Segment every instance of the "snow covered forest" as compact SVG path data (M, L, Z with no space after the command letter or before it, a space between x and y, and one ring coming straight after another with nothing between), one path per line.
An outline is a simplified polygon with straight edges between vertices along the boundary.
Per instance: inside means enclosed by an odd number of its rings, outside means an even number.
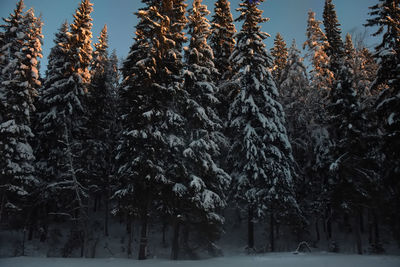
M0 256L95 257L107 256L143 259L161 257L173 259L196 259L226 255L226 249L254 254L258 253L308 250L365 254L399 253L400 244L400 0L375 0L364 26L372 28L381 41L372 51L362 42L355 42L350 34L343 39L333 0L325 0L322 21L310 9L305 33L307 42L286 44L281 34L271 37L260 29L267 20L268 10L260 10L261 0L242 0L239 7L231 7L229 0L216 0L214 8L208 7L200 0L142 0L143 8L134 11L138 19L129 53L121 63L115 51L109 52L107 24L97 39L93 40L91 13L94 7L90 0L81 0L70 23L64 22L56 33L45 71L40 71L42 54L42 18L20 0L0 27ZM239 16L233 19L231 8L238 8ZM266 42L273 42L273 49L267 49Z

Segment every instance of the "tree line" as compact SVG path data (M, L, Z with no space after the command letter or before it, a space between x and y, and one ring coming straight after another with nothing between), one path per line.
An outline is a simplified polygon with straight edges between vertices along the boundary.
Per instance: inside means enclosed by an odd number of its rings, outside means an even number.
M74 249L80 249L82 256L90 256L94 232L101 231L108 237L111 214L127 225L128 255L132 254L132 225L135 220L140 222L139 260L147 258L148 228L151 222L161 223L165 244L167 227L171 229L171 259L177 259L182 254L190 255L200 246L216 256L219 252L215 243L223 232L225 220L223 211L229 205L237 208L247 220L247 250L255 250L254 224L259 221L268 227L267 251L276 251L276 237L283 226L292 231L294 241L313 240L316 245L323 237L330 241L332 251L338 251L337 232L353 232L358 254L363 254L362 234L368 234L370 252L384 252L379 230L384 226L391 230L395 240L400 241L399 191L400 59L400 13L398 0L380 0L372 8L365 26L378 26L375 35L382 35L382 42L372 52L360 42L355 45L349 33L342 41L340 26L332 0L325 0L323 22L316 20L314 11L309 12L304 49L310 65L308 69L294 40L289 49L282 36L277 34L271 52L266 49L265 40L270 36L261 30L261 24L267 21L258 6L262 1L242 0L238 9L239 17L234 20L227 0L216 0L211 22L206 18L210 13L201 0L194 0L190 7L182 0L142 0L144 6L135 13L138 18L134 39L128 55L120 68L115 51L109 54L107 26L103 28L97 41L92 48L92 2L82 0L70 24L64 22L55 36L44 78L39 73L42 38L42 22L32 9L24 12L24 1L20 0L0 29L0 200L0 221L3 229L27 229L29 241L34 238L47 242L52 224L69 222L70 237L61 254L68 257ZM95 230L93 214L103 213L103 225ZM242 22L241 31L236 31L234 21Z

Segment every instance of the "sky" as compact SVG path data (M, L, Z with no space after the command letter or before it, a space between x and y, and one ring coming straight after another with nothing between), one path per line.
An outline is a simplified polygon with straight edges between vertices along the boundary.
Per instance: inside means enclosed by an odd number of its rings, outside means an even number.
M271 48L276 33L281 32L289 47L294 37L299 47L304 43L307 24L308 10L312 9L316 14L317 19L322 20L322 14L325 0L267 0L260 4L264 16L271 20L263 24L263 30L272 36L266 40L267 47ZM141 0L92 0L95 9L92 14L93 22L93 40L95 43L104 24L108 25L110 53L115 48L119 58L125 58L133 41L137 20L134 14L142 5ZM70 23L74 20L72 16L79 5L80 0L24 0L26 9L33 7L36 15L42 15L44 24L43 29L44 38L43 43L43 53L44 57L42 65L46 66L48 53L53 45L54 35L66 19ZM363 36L368 47L372 48L380 41L376 38L370 37L373 29L362 26L368 17L368 7L376 4L379 0L332 0L335 5L339 21L342 26L343 37L348 32L359 39ZM17 0L0 0L0 17L5 18L14 10ZM240 0L231 0L231 8L235 19L239 14L234 10L239 6ZM207 5L209 10L213 12L215 0L202 0ZM192 0L187 0L188 5L192 5ZM240 23L237 23L237 29L240 30Z

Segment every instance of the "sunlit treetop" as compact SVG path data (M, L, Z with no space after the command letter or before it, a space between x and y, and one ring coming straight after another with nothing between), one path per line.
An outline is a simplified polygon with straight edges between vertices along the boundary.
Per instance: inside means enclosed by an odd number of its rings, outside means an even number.
M261 0L245 0L250 4L258 4L260 1Z

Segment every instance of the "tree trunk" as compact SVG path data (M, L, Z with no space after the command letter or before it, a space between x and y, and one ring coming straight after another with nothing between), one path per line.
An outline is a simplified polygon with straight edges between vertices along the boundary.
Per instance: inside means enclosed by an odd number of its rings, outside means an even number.
M330 240L332 239L332 221L331 223L332 216L332 212L329 204L326 211L326 227L327 239Z
M105 210L104 227L104 233L107 238L109 235L108 223L109 221L109 205L110 191L109 186L106 190L105 206Z
M278 240L279 240L280 226L280 225L276 220L275 225L275 239ZM298 233L298 236L300 236L301 232L300 234L300 230Z
M378 217L375 210L373 212L373 220L374 236L374 241L375 245L378 245L380 243L380 239L379 224Z
M365 232L364 223L364 213L362 208L360 208L359 221L360 229L361 233L364 233Z
M319 225L319 221L317 217L315 223L316 239L318 243L320 240L320 234Z
M167 247L166 237L167 227L168 229L168 224L167 222L163 222L162 233L162 245L163 247Z
M254 216L252 207L248 207L248 244L247 246L249 250L253 250L254 248L254 227L253 216Z
M131 258L132 256L132 247L133 233L132 224L132 220L131 216L128 215L127 218L127 223L126 228L128 235L128 239L127 250L128 258Z
M171 259L173 260L177 260L179 255L179 237L180 225L179 218L175 218L174 220L173 231L173 238L172 242Z
M93 212L97 212L98 201L98 197L96 192L94 198Z
M274 228L275 223L274 218L274 214L273 209L270 214L270 248L271 252L274 252L275 250L275 245Z
M183 248L184 252L187 257L192 258L193 256L189 246L189 235L190 233L189 228L189 224L188 226L187 222L183 228L182 235L183 233Z
M138 259L141 260L145 260L147 255L147 241L148 241L147 237L148 219L148 215L147 206L143 208L142 215L141 235L140 240L139 248L139 252Z
M354 218L354 231L356 243L357 251L358 254L361 255L363 254L362 247L362 242L360 225L360 221L359 219L361 215L361 213L358 209Z
M1 198L0 209L0 224L2 221L3 216L3 212L6 202L6 197L4 193Z

